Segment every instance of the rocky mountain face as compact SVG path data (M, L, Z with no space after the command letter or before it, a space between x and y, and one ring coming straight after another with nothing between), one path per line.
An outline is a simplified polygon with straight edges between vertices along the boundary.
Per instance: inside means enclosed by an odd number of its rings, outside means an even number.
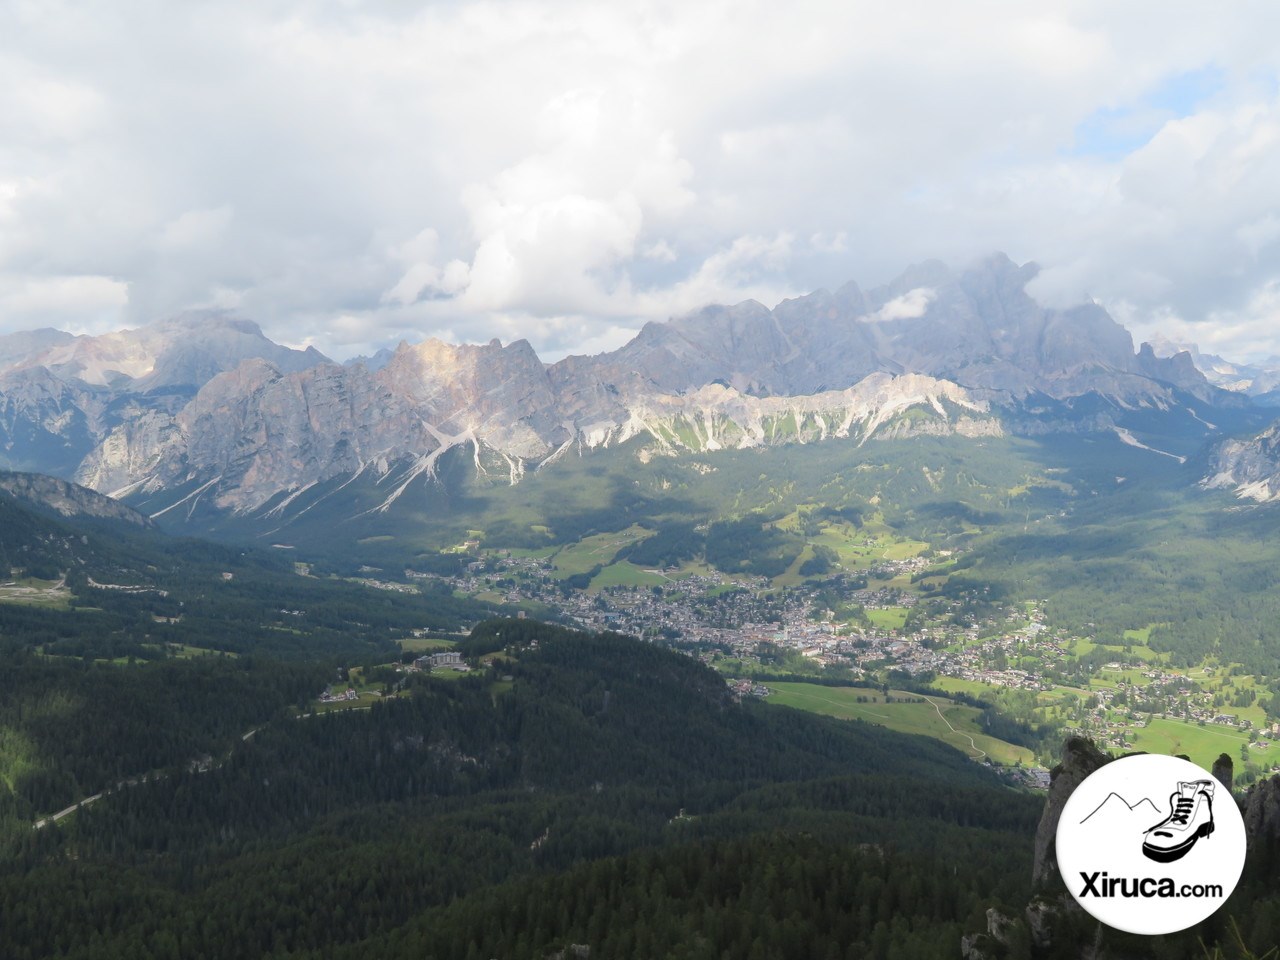
M1211 386L1186 354L1163 358L1147 347L1137 353L1128 332L1093 303L1062 311L1042 308L1024 290L1037 268L996 256L959 274L934 261L913 267L888 286L865 292L853 284L783 302L772 310L754 302L709 307L669 322L647 324L631 342L613 353L543 364L527 341L457 346L431 340L340 367L317 353L274 345L253 323L219 314L189 315L139 330L70 339L45 332L3 347L14 360L0 370L0 465L59 474L106 493L136 497L173 489L241 514L280 503L314 485L371 471L395 479L384 507L416 480L431 478L444 451L465 447L480 468L509 483L569 453L634 441L640 457L844 438L855 442L928 433L972 436L1060 430L1120 430L1119 419L1135 411L1159 413L1244 402Z
M1210 455L1209 471L1202 483L1206 488L1233 490L1239 498L1263 502L1274 502L1280 499L1280 421L1257 436L1245 439L1230 439L1219 444Z
M234 370L244 361L263 359L282 372L299 372L328 360L315 350L297 351L269 341L255 323L214 312L186 314L148 327L96 336L73 336L48 329L0 338L0 466L71 477L118 425L155 416L169 416L182 409L203 386L219 373Z
M61 381L134 394L186 388L199 388L216 374L233 369L246 359L264 359L288 373L329 361L312 347L303 352L273 343L263 335L257 324L218 312L192 312L146 327L94 336L69 337L56 331L37 331L35 337L47 347L31 351L7 368L6 373L42 368Z
M935 260L910 269L890 285L865 293L852 283L833 293L822 291L781 303L772 311L751 300L731 307L713 306L664 324L648 323L633 341L614 353L563 361L553 368L553 378L571 390L576 383L608 382L624 390L642 385L673 393L716 381L748 394L797 396L845 387L874 372L923 374L1003 397L1024 397L1037 392L1059 399L1095 392L1138 403L1169 399L1171 386L1210 400L1215 392L1193 365L1180 358L1159 358L1149 350L1137 356L1130 334L1097 305L1087 304L1061 312L1040 307L1024 290L1038 270L1033 263L1019 267L1000 254L967 271L956 275Z
M116 500L75 484L44 475L0 471L0 496L6 496L38 511L63 517L104 519L120 521L142 527L153 526L152 522L137 511Z
M31 360L54 347L65 344L75 339L72 334L48 328L22 332L0 336L0 373Z

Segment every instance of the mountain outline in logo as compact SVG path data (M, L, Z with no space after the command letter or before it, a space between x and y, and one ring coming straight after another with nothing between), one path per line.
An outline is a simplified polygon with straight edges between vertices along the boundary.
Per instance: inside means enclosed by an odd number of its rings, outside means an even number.
M1113 800L1117 801L1125 807L1126 815L1142 812L1144 807L1149 808L1150 816L1158 818L1161 811L1149 797L1145 797L1131 804L1120 794L1113 791L1091 812L1079 822L1083 825L1096 815L1100 814L1110 804L1114 810Z

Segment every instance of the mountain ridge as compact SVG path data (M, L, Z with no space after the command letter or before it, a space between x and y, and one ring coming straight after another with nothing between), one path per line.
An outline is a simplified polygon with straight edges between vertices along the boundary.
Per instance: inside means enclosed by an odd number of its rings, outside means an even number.
M1024 289L1039 269L997 254L957 274L936 260L914 265L891 283L865 293L854 283L781 302L772 310L755 301L707 307L664 323L648 322L631 341L613 352L544 363L527 340L455 345L432 339L341 366L313 350L297 351L271 343L254 322L219 313L190 314L135 331L63 341L0 372L0 464L65 476L101 492L122 496L182 488L231 512L245 512L322 482L371 470L384 477L403 465L408 478L388 494L388 504L418 478L429 481L446 450L469 446L477 470L511 483L565 455L637 439L642 457L826 440L950 433L968 436L1115 429L1128 416L1183 415L1190 405L1235 408L1246 401L1211 385L1186 353L1161 358L1147 345L1136 352L1130 334L1095 303L1060 310L1040 307ZM1215 428L1192 410L1186 427L1210 437Z

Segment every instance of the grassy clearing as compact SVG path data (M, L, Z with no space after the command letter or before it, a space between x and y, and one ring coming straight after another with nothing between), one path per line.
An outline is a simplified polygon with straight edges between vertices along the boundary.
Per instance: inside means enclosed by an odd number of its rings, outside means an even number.
M402 651L411 652L431 651L451 648L456 645L456 641L442 638L406 638L398 641Z
M1090 688L1116 688L1121 681L1131 685L1140 685L1146 682L1141 670L1129 668L1119 670L1103 668L1096 673L1090 680Z
M854 687L830 687L811 684L770 682L765 685L774 691L768 702L844 719L861 719L901 732L926 736L944 742L979 760L983 754L1000 763L1032 762L1034 758L1031 750L996 739L982 732L975 721L981 710L940 697L931 696L921 702L887 702L878 690ZM889 697L921 700L921 695L891 689ZM858 702L859 697L865 698L867 702Z
M634 524L627 529L613 533L595 534L563 547L554 553L552 557L554 576L561 578L588 572L598 565L608 566L620 550L653 534Z
M631 586L648 587L665 585L671 581L663 575L646 570L627 561L621 561L605 567L591 582L590 589L595 590L615 586Z
M1154 753L1170 755L1186 754L1192 761L1209 770L1219 754L1226 753L1239 769L1242 765L1239 748L1250 741L1249 735L1240 731L1225 727L1209 725L1202 727L1195 723L1184 723L1179 720L1153 718L1146 727L1128 731L1127 736L1134 744L1134 749ZM1267 764L1270 758L1266 755L1280 746L1267 751L1250 751L1250 759Z
M882 629L899 630L904 626L908 615L908 609L900 607L890 607L881 609L870 609L866 610L867 617L874 625Z
M1132 630L1124 632L1126 639L1130 641L1127 645L1118 645L1104 644L1078 637L1067 649L1073 656L1082 657L1099 650L1119 661L1130 659L1139 659L1148 663L1160 663L1167 659L1169 655L1153 650L1146 642L1152 626L1139 631Z
M547 559L555 553L557 548L553 545L535 548L524 548L506 547L485 551L488 555L497 556L507 556L517 559Z
M1124 631L1124 639L1145 647L1149 645L1150 635L1153 629L1158 626L1164 626L1161 624L1149 624L1141 629L1133 630L1133 629Z
M949 692L965 693L974 696L980 696L991 691L993 687L980 681L972 681L956 677L942 676L930 681L930 686Z
M16 581L7 581L0 585L0 602L15 603L52 609L67 610L72 596L71 592L64 586L62 581L52 581L33 578L24 578Z
M782 573L772 578L772 585L776 587L795 587L801 585L807 578L799 574L799 570L802 565L814 556L814 551L811 544L806 543L786 570Z
M928 544L917 541L907 540L899 540L886 546L881 557L886 560L903 560L913 558L928 549Z
M468 672L446 669L434 670L430 673L431 680L441 680L449 682L454 682L469 674Z
M832 523L824 524L819 534L810 538L810 543L827 547L834 550L842 567L849 570L864 570L883 560L899 560L915 557L928 548L928 544L919 541L901 539L882 523L870 521L860 528L848 523Z

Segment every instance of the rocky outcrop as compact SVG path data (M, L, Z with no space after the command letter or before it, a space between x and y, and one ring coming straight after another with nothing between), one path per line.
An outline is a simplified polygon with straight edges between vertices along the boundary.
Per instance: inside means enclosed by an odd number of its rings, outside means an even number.
M1227 753L1223 753L1214 761L1211 772L1213 777L1228 791L1233 790L1234 766L1232 758Z
M1280 837L1280 775L1256 783L1250 787L1245 797L1243 815L1246 831L1251 843L1255 840L1273 842Z
M1061 762L1052 769L1050 785L1044 811L1038 825L1035 842L1033 866L1033 881L1038 887L1058 877L1056 854L1056 833L1062 812L1070 796L1081 782L1111 759L1083 737L1071 737L1064 744Z

